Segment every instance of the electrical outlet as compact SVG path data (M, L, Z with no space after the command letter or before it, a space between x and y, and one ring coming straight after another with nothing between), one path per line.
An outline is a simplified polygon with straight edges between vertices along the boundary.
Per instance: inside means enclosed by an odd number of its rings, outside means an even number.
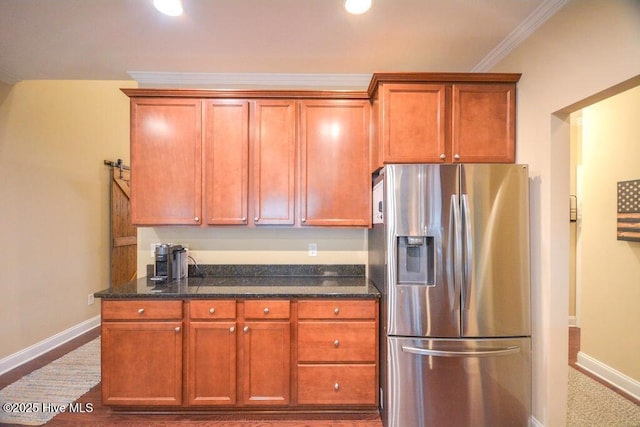
M308 256L313 257L317 256L317 244L315 243L309 243L308 246Z
M89 294L87 299L88 305L93 305L94 303L94 294L92 293L90 294Z

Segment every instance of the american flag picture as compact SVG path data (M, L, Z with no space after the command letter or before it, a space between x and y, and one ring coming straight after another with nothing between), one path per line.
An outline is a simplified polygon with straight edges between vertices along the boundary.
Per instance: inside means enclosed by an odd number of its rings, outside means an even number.
M633 180L629 181L622 181L617 183L617 240L636 241L640 242L640 180Z

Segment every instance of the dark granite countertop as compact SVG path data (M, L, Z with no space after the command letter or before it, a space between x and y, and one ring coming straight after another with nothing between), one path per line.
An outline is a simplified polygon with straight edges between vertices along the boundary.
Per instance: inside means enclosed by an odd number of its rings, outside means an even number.
M196 270L189 266L190 277L181 280L164 283L155 282L145 277L94 293L97 298L110 299L162 298L166 299L247 298L322 298L326 297L339 298L379 298L379 292L364 274L364 266L337 266L333 265L311 266L277 266L228 265L224 266L201 266ZM205 277L195 277L196 273Z

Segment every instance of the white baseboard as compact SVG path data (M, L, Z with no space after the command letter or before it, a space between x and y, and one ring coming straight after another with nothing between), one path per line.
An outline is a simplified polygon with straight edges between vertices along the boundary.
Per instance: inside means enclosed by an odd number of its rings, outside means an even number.
M0 375L5 373L43 354L99 326L100 326L100 315L98 315L37 343L18 352L8 356L0 360Z
M577 326L577 321L576 316L569 316L568 321L568 323L569 327L573 327Z
M577 359L577 364L582 368L632 396L636 399L640 399L640 382L608 366L583 352L578 352Z

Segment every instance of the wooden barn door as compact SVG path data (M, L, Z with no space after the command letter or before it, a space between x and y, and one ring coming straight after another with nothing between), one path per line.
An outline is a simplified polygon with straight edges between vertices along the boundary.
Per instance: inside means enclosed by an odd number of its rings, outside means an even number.
M111 178L110 182L111 192L110 200L111 244L111 286L116 286L130 281L136 278L137 264L137 229L131 224L130 205L130 172L120 159L116 162L104 161L107 165L111 166Z

